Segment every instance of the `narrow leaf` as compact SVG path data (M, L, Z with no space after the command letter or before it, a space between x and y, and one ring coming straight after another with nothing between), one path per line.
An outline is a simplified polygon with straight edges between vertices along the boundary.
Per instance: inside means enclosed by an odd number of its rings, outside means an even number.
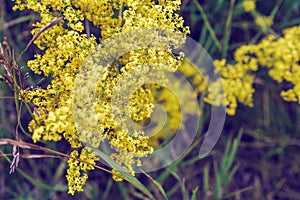
M161 193L166 200L168 199L165 191L160 183L154 179L149 175L145 172L141 170L151 181L157 188Z
M93 148L93 149L97 155L98 155L113 168L119 172L122 176L122 178L129 182L134 186L144 193L146 195L151 199L155 199L154 198L150 191L136 178L129 173L123 170L126 170L118 164L112 159L103 152L97 149Z
M200 187L197 187L193 190L191 200L197 200L196 197L197 192L199 188Z

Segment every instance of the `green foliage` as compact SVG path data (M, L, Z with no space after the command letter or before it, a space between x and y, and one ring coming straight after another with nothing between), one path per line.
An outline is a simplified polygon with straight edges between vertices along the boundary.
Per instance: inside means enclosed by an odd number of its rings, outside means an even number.
M218 199L221 199L223 196L223 188L229 184L238 168L238 165L234 165L234 162L238 148L243 131L243 129L241 129L237 138L233 139L233 141L229 138L227 142L225 147L225 151L222 157L221 165L218 167L216 162L214 162L214 169L216 178L215 189L215 194Z

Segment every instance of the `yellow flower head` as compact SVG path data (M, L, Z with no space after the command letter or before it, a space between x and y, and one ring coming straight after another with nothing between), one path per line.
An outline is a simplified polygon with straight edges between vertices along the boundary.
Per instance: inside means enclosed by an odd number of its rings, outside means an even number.
M256 2L255 1L257 0L246 0L242 3L243 9L244 7L245 12L250 12L254 10L255 10L256 6Z

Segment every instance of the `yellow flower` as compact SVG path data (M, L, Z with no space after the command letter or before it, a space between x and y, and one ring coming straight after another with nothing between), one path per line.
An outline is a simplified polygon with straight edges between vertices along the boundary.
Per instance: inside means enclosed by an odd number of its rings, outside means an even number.
M69 168L68 168L66 177L68 181L69 191L68 193L73 195L77 191L83 191L83 187L88 179L87 170L93 170L96 161L99 160L96 155L90 148L86 147L81 150L80 156L77 150L71 152L70 157L68 161L68 164Z
M268 16L260 15L256 17L255 18L255 24L259 26L266 27L264 26L268 26L268 27L273 25L274 21L272 20L274 19Z
M246 0L242 3L243 9L244 7L245 12L250 12L254 10L255 10L256 6L256 5L255 1L257 0Z
M300 26L296 26L291 28L286 29L283 31L284 35L280 38L275 38L272 34L266 37L256 45L244 45L236 50L234 56L236 63L234 64L226 64L226 60L224 59L220 61L215 61L215 63L217 70L221 75L223 80L222 81L225 89L227 112L230 115L234 115L238 102L249 106L253 105L252 100L252 96L254 92L253 86L254 79L255 77L253 72L257 71L259 66L267 68L271 78L280 83L284 81L291 83L292 88L286 91L282 91L281 94L284 100L296 102L300 103L300 69L299 65L300 57L300 49L299 45L300 39ZM218 96L217 91L215 96Z

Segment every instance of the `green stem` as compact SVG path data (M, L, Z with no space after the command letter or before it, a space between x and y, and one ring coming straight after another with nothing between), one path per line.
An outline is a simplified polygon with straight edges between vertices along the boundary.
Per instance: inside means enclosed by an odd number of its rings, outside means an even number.
M39 125L39 124L35 118L33 113L30 108L27 102L23 101L24 104L27 110L37 125Z
M193 1L196 5L196 6L200 12L205 24L205 25L209 32L212 38L219 50L223 49L222 48L220 43L217 38L215 33L207 18L207 15L205 13L203 8L197 0L193 0Z
M21 102L18 114L18 126L25 135L31 138L31 134L26 131L23 126L21 122L21 114L22 106L22 102Z
M229 43L231 31L231 28L232 16L235 3L235 0L231 0L230 3L230 7L229 9L227 18L225 28L225 34L223 42L223 46L224 46L222 53L222 57L225 58L227 57L227 54Z
M272 11L271 12L270 17L274 18L281 5L283 2L283 0L279 0L275 6L274 7Z

